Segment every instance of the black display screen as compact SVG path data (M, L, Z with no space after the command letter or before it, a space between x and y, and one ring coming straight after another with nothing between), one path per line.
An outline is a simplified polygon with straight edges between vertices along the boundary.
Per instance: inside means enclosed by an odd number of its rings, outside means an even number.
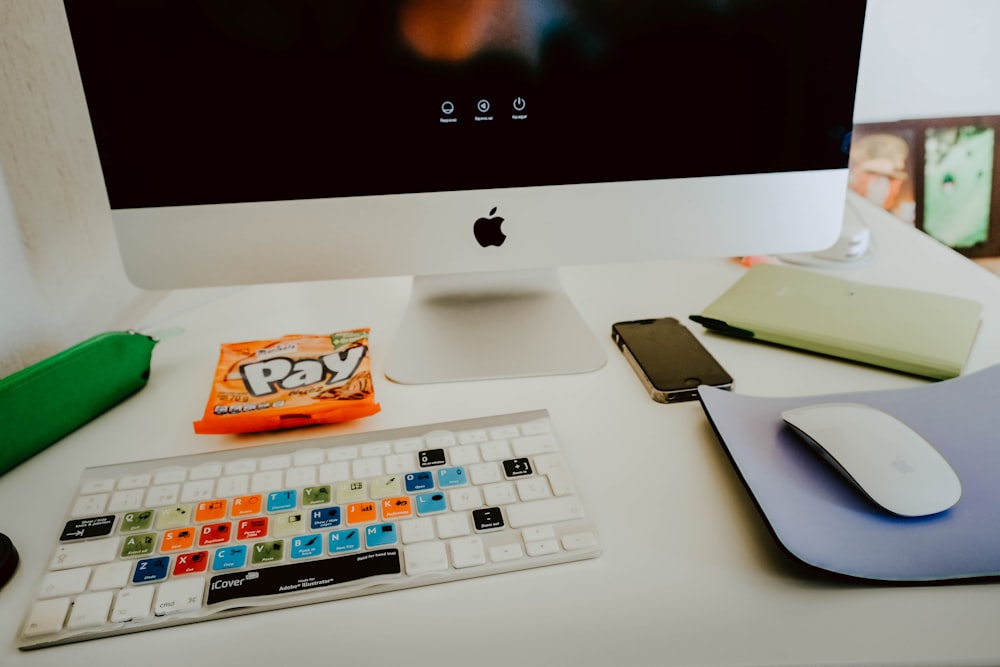
M117 208L312 198L845 168L865 8L864 0L326 0L64 0L112 207Z

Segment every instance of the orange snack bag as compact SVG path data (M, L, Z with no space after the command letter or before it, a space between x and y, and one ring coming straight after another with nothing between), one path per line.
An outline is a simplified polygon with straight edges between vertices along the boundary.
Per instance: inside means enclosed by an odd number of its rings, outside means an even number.
M288 335L277 339L223 344L210 397L202 419L193 423L195 432L200 434L245 433L344 421L376 414L381 408L375 400L368 350L368 328L334 333L330 335Z

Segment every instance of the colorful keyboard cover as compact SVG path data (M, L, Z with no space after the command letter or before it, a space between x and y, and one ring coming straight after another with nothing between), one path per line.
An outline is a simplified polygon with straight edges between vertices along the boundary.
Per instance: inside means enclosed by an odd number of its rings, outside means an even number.
M27 649L236 615L598 557L601 549L596 529L586 513L547 411L516 414L86 469L57 537L58 541L17 638L18 648Z

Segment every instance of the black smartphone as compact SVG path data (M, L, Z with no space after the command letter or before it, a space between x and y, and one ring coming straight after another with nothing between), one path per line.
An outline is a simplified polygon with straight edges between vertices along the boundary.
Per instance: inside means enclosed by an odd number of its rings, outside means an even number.
M728 373L697 339L691 331L675 318L666 317L615 323L612 328L612 338L639 377L654 401L668 403L697 399L697 386L705 384L729 390L734 380Z

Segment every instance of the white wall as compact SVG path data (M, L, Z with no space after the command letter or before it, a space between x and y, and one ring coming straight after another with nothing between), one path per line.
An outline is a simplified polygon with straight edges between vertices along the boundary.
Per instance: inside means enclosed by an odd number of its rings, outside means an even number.
M0 290L0 377L102 330L125 328L137 321L148 297L129 285L120 267L98 163L60 0L0 0ZM870 0L856 111L857 122L940 116L1000 114L1000 37L992 33L1000 26L1000 0ZM829 0L831 11L836 11L837 0Z
M1000 115L1000 0L869 0L866 27L855 112L855 122L877 122L913 118L986 115Z
M106 197L65 19L60 0L0 0L0 286L0 377L100 331L123 326L121 320L139 294L127 281L120 267Z

